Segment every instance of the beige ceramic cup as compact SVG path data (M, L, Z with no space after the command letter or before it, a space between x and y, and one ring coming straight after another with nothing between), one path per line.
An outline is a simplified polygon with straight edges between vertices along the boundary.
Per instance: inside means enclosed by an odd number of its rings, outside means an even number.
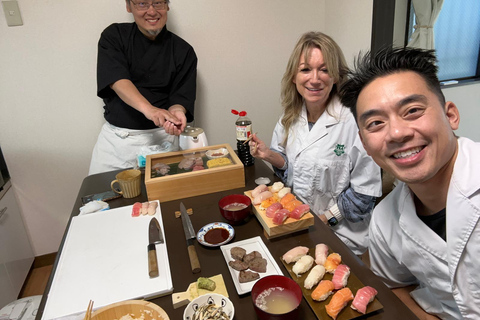
M130 169L121 172L116 175L116 179L111 182L111 189L117 193L122 194L124 198L133 198L141 194L141 171L134 169ZM118 183L121 191L117 191L114 187L115 183Z

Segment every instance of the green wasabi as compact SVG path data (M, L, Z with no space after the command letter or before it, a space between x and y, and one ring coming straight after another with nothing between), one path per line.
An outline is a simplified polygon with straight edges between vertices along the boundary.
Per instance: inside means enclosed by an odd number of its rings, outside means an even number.
M213 280L203 277L199 277L197 280L197 288L211 291L215 290L216 286L215 280L214 282Z

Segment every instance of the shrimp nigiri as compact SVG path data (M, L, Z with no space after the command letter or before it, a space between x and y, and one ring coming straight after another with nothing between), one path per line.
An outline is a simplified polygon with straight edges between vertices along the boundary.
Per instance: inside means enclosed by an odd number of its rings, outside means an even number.
M342 309L346 306L348 302L354 299L354 297L350 289L348 288L343 288L335 293L330 301L325 307L327 314L335 320Z
M282 257L282 258L287 264L298 261L301 257L307 254L309 250L309 248L304 246L298 246L291 249L285 253Z
M366 313L366 309L368 304L373 301L377 293L377 290L369 286L366 286L358 290L352 303L351 306L352 309L356 310L361 313L364 314Z
M328 255L328 247L326 244L320 243L321 244L317 244L315 248L315 263L318 265L324 265Z
M329 280L321 280L317 287L314 290L311 294L311 298L314 300L319 301L323 301L325 300L333 293L334 287L333 283Z
M325 262L324 266L326 270L326 272L331 273L333 273L337 267L341 262L341 256L337 253L333 253L329 255L328 256Z
M347 284L348 278L350 274L350 268L343 264L339 264L341 265L338 265L334 272L334 274L332 278L332 283L333 281L336 290L340 289L346 286Z

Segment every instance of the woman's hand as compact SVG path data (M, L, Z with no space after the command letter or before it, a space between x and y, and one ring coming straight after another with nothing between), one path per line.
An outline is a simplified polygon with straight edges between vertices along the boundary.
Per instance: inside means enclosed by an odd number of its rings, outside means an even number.
M265 144L262 140L258 138L256 134L253 134L250 141L249 140L250 153L253 157L257 158L264 159L267 157L268 152L272 151L265 145Z

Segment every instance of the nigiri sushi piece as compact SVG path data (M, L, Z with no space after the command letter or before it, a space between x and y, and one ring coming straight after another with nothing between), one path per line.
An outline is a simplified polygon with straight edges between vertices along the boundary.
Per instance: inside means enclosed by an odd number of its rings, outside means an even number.
M341 256L337 253L333 253L329 255L328 255L324 265L326 272L331 273L333 274L338 265L341 263Z
M132 217L137 217L141 214L142 204L143 203L137 202L133 204L132 211Z
M261 192L268 191L268 187L264 184L260 184L254 189L253 189L251 194L252 198L254 198L258 196Z
M266 212L266 216L270 218L273 218L275 214L278 210L283 209L283 206L278 202L276 202L267 207Z
M142 205L140 213L143 215L146 215L148 212L149 202L143 202Z
M255 197L254 197L253 201L252 201L254 205L260 205L262 201L263 201L273 196L273 194L269 191L267 190L262 192Z
M334 272L332 279L332 281L334 284L336 290L340 289L346 286L348 281L348 278L350 274L350 268L343 264L339 264L341 265L338 265Z
M296 200L293 200L284 205L284 208L290 211L291 212L298 206L303 204L300 200L294 199Z
M335 293L330 301L325 307L327 314L335 320L342 309L346 306L348 302L354 299L354 297L350 289L348 288L343 288Z
M351 308L363 314L365 314L366 313L367 305L374 300L377 293L377 290L372 287L368 286L359 289L356 294L354 299L351 305Z
M148 215L154 215L156 213L156 209L158 205L159 204L155 201L151 201L153 202L149 202L149 205L147 211Z
M285 205L291 201L296 200L296 197L291 193L287 193L287 194L283 196L280 200L280 202L285 208Z
M272 222L277 225L279 225L283 224L285 220L289 217L290 212L288 210L284 209L280 209L276 211L273 218L272 217Z
M280 199L284 197L286 194L291 193L291 188L287 187L282 188L280 191L279 190L277 194Z
M271 192L276 193L281 190L284 186L285 185L281 182L277 182L273 183L273 184L270 189Z
M260 209L263 210L267 209L270 205L276 202L278 202L279 199L278 198L274 193L272 196L272 197L266 199L262 201L260 205Z
M304 286L306 289L310 289L314 286L323 278L325 274L325 270L324 266L320 265L315 265L312 269L308 275L304 282Z
M298 261L301 257L307 254L309 250L309 248L304 246L298 246L291 249L285 253L282 257L282 258L287 264Z
M321 280L317 287L314 290L311 294L311 298L314 300L319 301L323 301L325 300L333 293L334 287L333 283L329 280Z
M297 277L302 274L308 271L312 266L314 262L314 258L312 256L308 255L304 255L293 265L292 270L296 275Z
M303 215L309 212L310 208L308 204L301 204L297 206L292 210L291 209L290 216L291 218L299 220L300 219L304 216Z
M315 263L318 265L324 265L328 255L328 246L322 243L318 244L317 244L315 248Z

